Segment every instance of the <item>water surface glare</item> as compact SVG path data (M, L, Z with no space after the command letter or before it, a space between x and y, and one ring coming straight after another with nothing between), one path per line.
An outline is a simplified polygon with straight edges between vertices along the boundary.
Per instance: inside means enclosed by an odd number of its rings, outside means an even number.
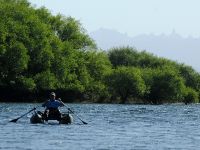
M175 104L169 105L122 105L100 104L67 104L81 119L88 123L87 125L83 125L81 121L74 115L74 123L70 125L60 125L56 122L52 122L49 124L30 124L29 120L31 115L31 113L18 120L17 123L8 122L24 114L36 106L40 105L42 104L8 103L0 103L0 149L13 150L17 149L22 150L36 150L34 149L42 150L64 150L68 149L73 150L91 150L102 149L111 150L115 149L126 150L132 149L143 150L152 150L159 149L200 150L200 133L199 129L200 125L200 105L196 104L190 105ZM67 112L67 108L63 107L60 111ZM38 110L43 110L43 107L38 107Z

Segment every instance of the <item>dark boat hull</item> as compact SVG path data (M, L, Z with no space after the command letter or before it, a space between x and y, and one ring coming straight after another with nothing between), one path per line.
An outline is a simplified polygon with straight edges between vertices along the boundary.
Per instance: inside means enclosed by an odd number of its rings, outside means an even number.
M43 113L39 111L38 112L34 112L34 113L30 119L30 121L32 124L43 123L45 122L45 119L41 116L43 116ZM71 124L73 121L73 117L69 114L63 114L62 113L61 118L59 122L59 124ZM59 119L53 118L47 118L47 120L57 120Z

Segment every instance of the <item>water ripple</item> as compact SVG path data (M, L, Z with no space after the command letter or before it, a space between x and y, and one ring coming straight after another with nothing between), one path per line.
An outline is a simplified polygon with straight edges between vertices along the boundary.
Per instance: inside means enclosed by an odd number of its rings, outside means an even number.
M135 149L149 150L162 149L200 149L200 134L199 130L200 122L200 112L199 105L183 105L179 104L167 105L160 105L156 106L150 105L131 105L81 104L68 104L67 106L71 108L80 118L88 123L88 125L83 125L81 121L75 116L74 117L75 122L71 125L58 125L57 123L45 124L29 124L30 114L20 119L15 123L10 123L9 121L26 113L36 105L40 105L41 104L11 103L12 104L0 103L0 110L1 113L0 118L0 149L6 149L10 150L17 149L31 150L35 149L48 150L63 150L70 149L75 150L79 149L84 150L92 149L96 150L111 149L120 149L124 150ZM66 112L67 108L62 107L61 111ZM38 109L43 110L43 108L39 108Z

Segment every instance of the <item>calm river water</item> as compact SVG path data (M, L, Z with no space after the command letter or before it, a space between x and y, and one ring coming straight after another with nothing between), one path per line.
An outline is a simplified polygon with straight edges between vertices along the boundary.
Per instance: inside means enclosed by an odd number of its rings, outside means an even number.
M79 119L74 116L74 123L70 125L60 125L54 122L49 124L30 124L29 120L31 115L31 113L17 121L17 123L12 123L8 121L18 117L24 114L34 107L42 104L26 104L22 103L18 104L12 103L7 104L5 103L0 103L0 149L11 150L19 149L20 150L68 150L66 149L75 150L113 150L117 149L124 150L134 149L139 150L159 150L163 149L198 150L200 149L200 105L184 105L180 104L166 105L127 105L93 104L68 104L69 107L83 120L89 124L83 125ZM63 107L60 111L67 112L67 108ZM40 106L37 110L44 110Z

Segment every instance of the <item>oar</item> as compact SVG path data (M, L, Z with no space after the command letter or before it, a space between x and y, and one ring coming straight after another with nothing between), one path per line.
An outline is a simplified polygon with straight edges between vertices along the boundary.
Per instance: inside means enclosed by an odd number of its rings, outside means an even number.
M58 100L64 105L62 106L66 106L70 112L74 114L78 119L82 121L83 124L88 124L88 123L84 121L77 115L68 107L62 102L61 98L58 98Z
M76 115L77 118L82 121L83 124L88 124L88 123L84 121L77 115L69 108L68 109L69 111L75 115ZM66 106L66 105L65 104L65 106Z
M10 121L11 122L17 122L18 120L19 119L23 117L29 113L36 109L35 107L29 111L21 116L17 118Z

